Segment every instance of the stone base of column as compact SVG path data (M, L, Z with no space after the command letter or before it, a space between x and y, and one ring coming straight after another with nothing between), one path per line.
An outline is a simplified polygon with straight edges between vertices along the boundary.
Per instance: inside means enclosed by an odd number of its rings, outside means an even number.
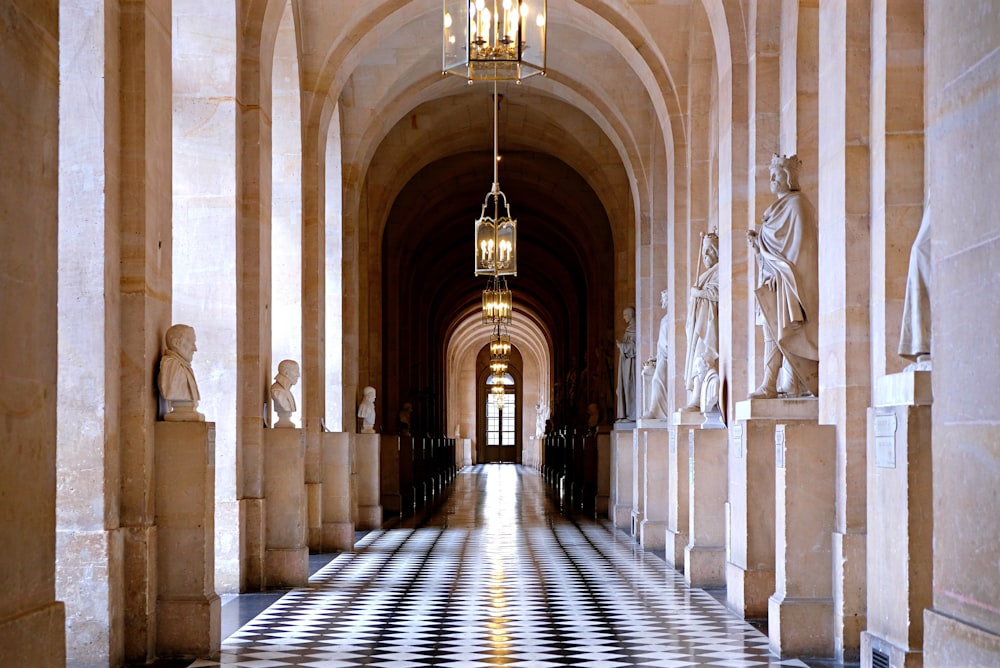
M5 665L14 666L37 666L41 668L61 668L66 666L65 613L64 603L56 602L0 622L0 648L2 648Z
M357 528L360 530L375 530L380 529L382 525L383 509L381 505L376 505L372 506L359 506L357 518Z
M725 566L725 574L727 598L727 606L732 610L746 619L764 619L768 618L769 599L775 588L775 574L773 570L761 569L747 569L728 561Z
M355 526L353 522L325 522L323 526L323 552L344 552L353 550L354 544Z
M304 546L297 548L267 548L265 556L266 570L265 576L267 589L272 589L302 586L308 581L309 563L309 555L308 548Z
M924 610L924 663L929 666L996 666L1000 655L1000 636L978 627L934 610Z
M684 551L684 570L685 580L691 587L706 588L718 588L726 585L725 574L726 570L725 551L724 546L716 547L702 547L688 545Z
M322 483L306 483L307 515L307 545L310 551L318 552L322 550L322 527L323 523L322 506Z
M635 472L633 462L633 431L634 423L627 423L628 429L621 423L616 423L615 428L611 435L611 487L610 494L612 506L610 517L616 529L632 532L633 492Z
M642 521L640 525L639 536L640 545L646 550L663 550L666 545L666 522L662 521L654 521L646 519Z
M221 599L213 593L207 596L188 600L159 600L157 610L157 656L163 658L172 657L215 658L219 656L221 644Z
M676 531L671 529L668 524L666 531L665 542L665 559L668 565L680 572L686 570L686 561L685 554L687 545L689 541L688 533Z
M922 668L924 661L924 657L921 651L900 647L876 635L866 631L861 634L861 658L860 665L865 668L882 665L891 666L895 668Z
M264 553L265 547L264 524L264 500L260 498L244 498L239 500L240 526L240 549L243 566L241 576L241 592L258 592L264 590Z
M381 484L380 479L380 434L351 434L352 448L352 455L354 463L354 485L356 492L357 504L356 525L359 530L371 530L380 529L382 525L383 511L380 499Z
M775 595L769 598L768 629L771 651L780 657L796 656L823 657L833 656L833 599L802 599L780 598Z

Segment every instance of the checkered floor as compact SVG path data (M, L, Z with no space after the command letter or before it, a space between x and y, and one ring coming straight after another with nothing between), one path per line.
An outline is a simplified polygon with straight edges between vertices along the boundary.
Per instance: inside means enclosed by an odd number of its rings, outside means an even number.
M547 496L544 481L535 472L512 465L484 465L463 470L435 515L421 523L366 534L353 553L340 554L311 578L309 587L293 590L223 642L220 661L196 661L191 667L277 668L282 666L412 668L431 666L474 668L493 666L615 668L629 666L683 667L690 666L807 666L799 660L780 661L768 653L768 637L734 616L709 594L686 587L683 577L606 525L562 516Z

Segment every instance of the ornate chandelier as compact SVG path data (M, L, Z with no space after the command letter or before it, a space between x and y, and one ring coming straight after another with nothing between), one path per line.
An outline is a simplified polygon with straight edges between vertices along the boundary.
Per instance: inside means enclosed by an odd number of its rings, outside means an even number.
M544 74L546 65L546 0L444 0L442 73L460 76L471 82L478 80L511 80L518 81L536 74Z
M505 278L498 276L490 277L487 287L483 292L483 325L509 325L512 320L512 292L508 289Z

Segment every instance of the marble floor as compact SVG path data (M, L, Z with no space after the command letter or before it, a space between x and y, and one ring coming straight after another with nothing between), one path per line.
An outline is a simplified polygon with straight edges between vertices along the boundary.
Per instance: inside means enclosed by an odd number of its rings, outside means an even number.
M433 514L364 535L353 553L340 554L313 573L309 586L289 591L224 640L220 659L190 662L190 668L220 666L246 668L375 666L381 668L475 668L492 666L613 668L631 666L674 668L690 666L807 666L801 660L779 660L768 653L768 637L732 614L709 593L687 587L682 576L607 524L562 515L552 501L542 478L533 470L509 465L482 465L462 470Z

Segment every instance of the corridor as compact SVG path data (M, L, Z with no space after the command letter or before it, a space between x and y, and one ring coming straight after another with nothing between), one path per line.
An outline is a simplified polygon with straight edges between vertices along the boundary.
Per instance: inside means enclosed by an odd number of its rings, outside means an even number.
M235 668L277 668L282 666L416 668L427 666L473 668L490 666L611 668L629 666L806 666L799 660L779 661L768 654L768 638L730 613L708 593L687 588L682 577L606 524L563 516L546 493L544 481L535 471L515 465L482 465L462 470L435 513L429 518L366 534L353 553L340 554L312 576L309 586L292 591L224 641L220 661L196 660L190 668L222 665Z

